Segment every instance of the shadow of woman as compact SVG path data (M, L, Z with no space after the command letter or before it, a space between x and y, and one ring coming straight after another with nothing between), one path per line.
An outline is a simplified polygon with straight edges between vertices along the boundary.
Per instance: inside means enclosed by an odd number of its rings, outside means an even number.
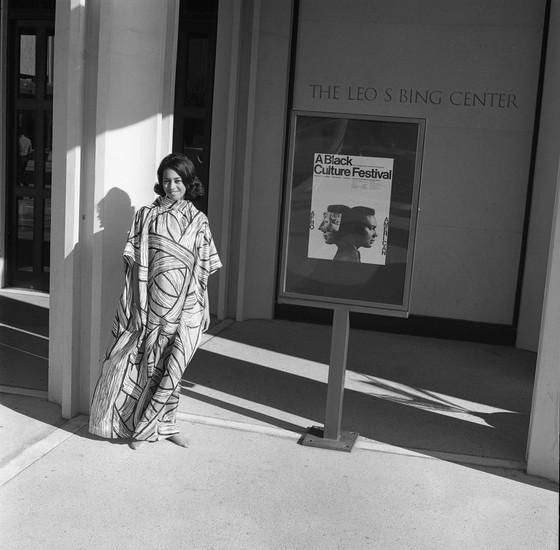
M130 227L135 210L132 206L129 195L121 189L114 187L107 192L107 193L99 202L96 209L100 227L109 232L111 237L120 235L124 238Z
M117 305L124 281L124 272L122 254L135 212L128 194L121 189L114 187L99 201L96 210L101 230L96 233L94 239L94 247L102 251L101 279L104 283L101 298L102 305L100 309L101 343L100 349L105 350L109 344L111 328Z
M97 299L101 300L99 310L101 333L101 344L99 348L103 354L111 337L111 327L119 295L122 290L123 270L122 253L135 211L128 194L121 189L113 188L98 202L95 212L98 218L100 230L94 233L94 228L90 224L90 235L82 234L80 240L65 261L71 261L78 256L88 270L87 261L91 262L90 270L101 269L102 293ZM71 431L79 436L94 439L99 439L89 434L86 426L76 430L74 425L61 417L60 406L39 397L31 397L14 393L0 395L0 404L20 415L24 415L32 421L39 421L55 428ZM40 323L44 330L36 329L38 333L48 332L48 313L46 309ZM88 259L83 257L85 249L84 243L89 241L92 245ZM34 313L36 308L26 306L21 308L21 313ZM119 444L123 442L116 440L107 442ZM11 318L20 319L13 312ZM102 259L96 266L96 259Z

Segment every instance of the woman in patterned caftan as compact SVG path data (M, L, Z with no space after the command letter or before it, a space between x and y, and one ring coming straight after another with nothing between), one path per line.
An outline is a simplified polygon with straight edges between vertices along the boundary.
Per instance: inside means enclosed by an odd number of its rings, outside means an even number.
M154 441L165 438L182 446L188 445L175 424L181 378L199 344L202 333L208 328L210 320L207 290L208 276L222 266L213 242L206 216L195 208L191 201L203 193L202 185L195 175L193 163L185 155L171 154L163 159L158 170L158 183L155 188L160 196L149 206L143 207L136 213L123 254L125 262L125 282L113 328L114 339L107 352L93 397L89 425L90 432L101 437L129 439L131 447L136 448L144 441Z

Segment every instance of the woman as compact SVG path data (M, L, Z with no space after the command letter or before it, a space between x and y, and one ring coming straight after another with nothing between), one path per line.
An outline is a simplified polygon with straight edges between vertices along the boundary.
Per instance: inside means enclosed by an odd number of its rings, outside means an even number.
M206 216L195 208L191 201L203 194L202 184L196 176L192 162L183 154L170 154L163 159L157 171L158 181L154 189L160 196L149 206L143 207L136 213L123 254L125 262L125 286L119 302L113 329L114 340L107 352L93 397L89 425L90 433L104 437L130 439L130 446L136 450L144 441L154 441L164 438L184 447L189 445L176 426L176 415L180 391L180 380L210 322L207 289L208 276L222 266L213 242Z

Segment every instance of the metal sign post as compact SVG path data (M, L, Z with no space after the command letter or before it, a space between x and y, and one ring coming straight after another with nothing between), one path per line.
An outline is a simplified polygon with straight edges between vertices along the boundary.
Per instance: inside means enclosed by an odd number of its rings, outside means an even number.
M424 119L293 110L290 127L289 148L286 161L285 210L283 218L283 241L278 303L334 309L325 421L324 427L313 427L299 440L301 444L350 452L357 437L357 432L341 432L342 407L349 332L349 311L406 318L409 311L425 125Z
M324 429L314 425L300 441L302 445L350 452L358 436L358 432L341 431L341 425L343 405L344 384L346 367L349 333L349 309L345 307L335 307L334 312L331 339L331 346L326 408Z

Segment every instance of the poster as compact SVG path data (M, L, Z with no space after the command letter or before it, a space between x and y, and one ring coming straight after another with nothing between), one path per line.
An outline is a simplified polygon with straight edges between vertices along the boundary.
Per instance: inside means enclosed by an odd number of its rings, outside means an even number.
M321 307L343 304L358 310L394 315L406 315L408 310L425 122L420 119L294 111L292 115L285 195L284 228L278 301L282 303L305 304Z
M312 190L308 250L308 258L382 265L386 263L393 168L394 159L390 158L321 153L314 153Z

